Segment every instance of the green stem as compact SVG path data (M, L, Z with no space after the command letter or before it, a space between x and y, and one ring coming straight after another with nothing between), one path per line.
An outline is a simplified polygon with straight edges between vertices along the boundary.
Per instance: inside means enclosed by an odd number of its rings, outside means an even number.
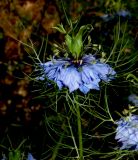
M52 156L50 159L51 160L55 160L57 156L59 148L60 148L61 144L62 141L64 136L64 131L61 135L59 140L55 148L54 149Z
M82 135L82 129L81 122L80 109L79 104L76 103L76 108L77 106L76 110L77 114L77 118L78 130L79 144L79 160L83 160L83 148Z

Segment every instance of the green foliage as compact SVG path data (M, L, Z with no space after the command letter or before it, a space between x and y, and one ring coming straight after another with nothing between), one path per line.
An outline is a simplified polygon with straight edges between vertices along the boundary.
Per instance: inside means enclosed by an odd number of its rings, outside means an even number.
M9 154L9 160L20 160L21 158L21 154L20 150L16 150L14 151L10 151Z

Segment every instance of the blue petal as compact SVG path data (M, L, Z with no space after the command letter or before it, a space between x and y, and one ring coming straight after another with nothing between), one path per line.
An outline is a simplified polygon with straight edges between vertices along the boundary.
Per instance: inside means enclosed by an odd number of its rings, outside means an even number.
M54 81L58 84L57 85L59 88L61 90L63 86L64 86L62 82L58 80Z
M47 69L47 77L51 80L55 80L53 79L57 78L59 72L61 71L64 64L62 63L60 63L56 64L58 63L52 65L52 66Z
M51 80L54 80L56 77L58 73L67 62L68 61L56 60L52 60L54 61L49 61L45 63L41 63L40 66L42 69L42 73L44 74L40 77L39 78L40 80L44 80L44 77L46 77Z
M74 92L73 91L78 89L80 84L81 84L81 80L80 75L76 68L73 66L72 66L62 69L59 80L62 81L63 84L68 87L70 92Z
M79 87L80 91L84 93L85 94L86 94L91 90L83 84L84 85L82 85Z
M60 73L66 63L68 63L67 61L57 60L52 60L54 61L50 61L45 63L40 64L41 68L42 66L43 71L43 75L39 77L39 80L44 80L46 76L49 80L53 80L56 84L57 82L57 84L60 90L63 86L63 84L61 80L60 79Z
M92 71L91 65L86 65L82 67L81 77L84 84L84 85L90 89L94 89L99 90L99 84L100 80L98 76L97 77L97 73L93 70Z
M101 79L107 82L114 78L114 76L116 73L108 64L100 63L100 62L92 65L93 71L94 69L96 73L97 72L98 75L100 79Z
M27 160L35 160L32 155L33 154L29 153L28 154Z

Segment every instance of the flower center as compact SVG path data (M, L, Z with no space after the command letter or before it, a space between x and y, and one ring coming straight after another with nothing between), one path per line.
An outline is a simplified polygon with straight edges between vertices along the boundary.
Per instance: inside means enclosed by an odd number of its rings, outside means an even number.
M83 60L72 60L71 62L76 65L81 65L83 62Z

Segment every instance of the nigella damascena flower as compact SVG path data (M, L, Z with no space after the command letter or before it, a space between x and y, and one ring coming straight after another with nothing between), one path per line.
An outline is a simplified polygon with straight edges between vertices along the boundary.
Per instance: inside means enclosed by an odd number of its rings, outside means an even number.
M110 22L114 20L114 21L118 20L116 18L120 17L122 21L123 20L126 20L131 18L131 13L129 11L125 10L120 10L115 13L113 14L104 14L99 17L105 22Z
M130 17L131 15L131 13L129 11L125 10L120 10L115 14L118 16L126 18L126 17Z
M130 115L130 116L122 118L118 121L116 123L118 126L116 130L116 134L115 139L122 143L122 145L120 149L133 149L138 150L138 115Z
M134 104L134 105L138 107L138 96L135 94L131 94L128 98L128 100Z
M70 92L72 92L78 89L85 94L90 91L90 89L100 90L99 89L99 82L102 80L106 82L108 82L113 79L116 73L108 64L103 63L96 59L93 55L89 54L82 57L82 59L77 61L74 61L68 58L66 59L63 58L59 59L54 59L45 63L41 63L40 66L41 70L42 68L42 74L38 77L36 78L39 80L45 80L45 78L46 78L55 82L59 88L60 89L63 87L68 87Z

